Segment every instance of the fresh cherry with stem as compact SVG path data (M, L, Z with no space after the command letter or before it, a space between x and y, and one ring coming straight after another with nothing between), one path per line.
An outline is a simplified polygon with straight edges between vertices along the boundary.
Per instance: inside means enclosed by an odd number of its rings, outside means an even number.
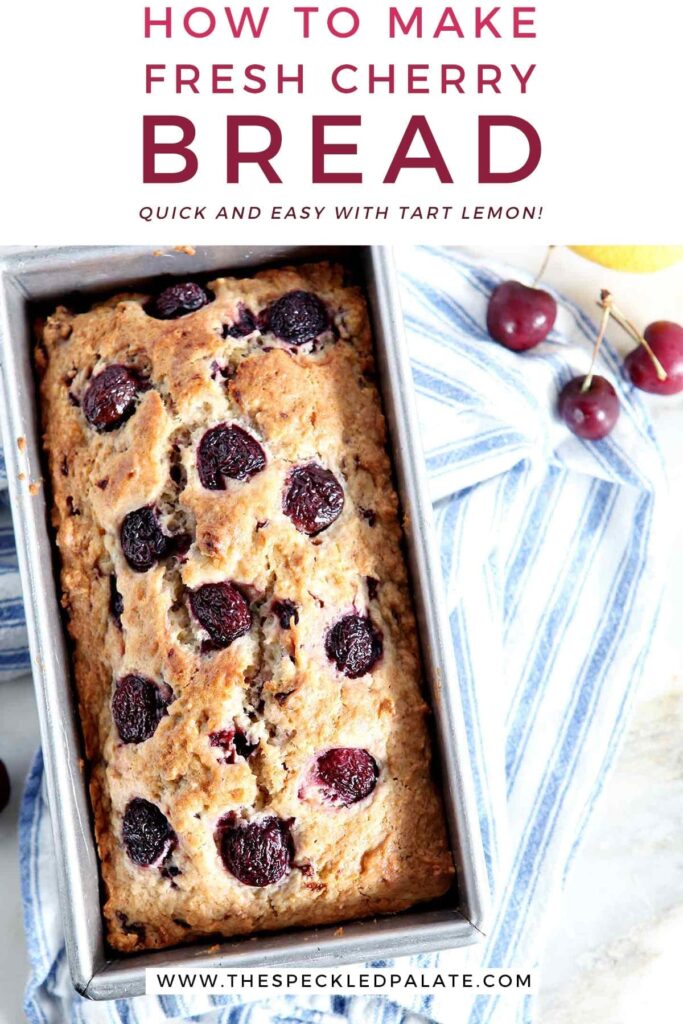
M612 310L611 301L603 303L603 314L593 351L590 368L587 375L573 378L564 386L560 394L558 406L560 415L570 430L576 435L587 440L600 440L611 432L618 420L620 409L618 396L612 384L605 378L594 373L594 368Z
M607 300L611 301L612 315L628 334L639 344L625 359L625 368L633 384L641 390L660 395L672 395L683 391L683 327L675 322L663 320L652 322L642 334L632 321L616 307L608 292L602 291L600 301L602 306Z
M646 327L643 338L649 345L652 352L665 373L664 378L660 375L642 344L626 357L625 367L633 384L641 390L660 395L673 395L683 391L683 327L672 321L655 321Z
M489 301L487 312L487 328L492 338L511 350L524 351L534 347L546 338L554 325L557 313L557 306L554 298L546 291L536 287L546 268L553 246L549 246L544 261L531 287L514 280L504 281L495 288Z

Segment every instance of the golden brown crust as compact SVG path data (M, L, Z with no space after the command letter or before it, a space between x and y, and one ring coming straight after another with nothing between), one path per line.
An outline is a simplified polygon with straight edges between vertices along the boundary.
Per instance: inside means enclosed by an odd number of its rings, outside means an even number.
M104 882L109 941L120 951L160 947L211 934L234 935L294 925L339 921L400 909L444 893L453 875L439 800L430 777L430 757L416 639L378 394L372 380L372 346L364 300L357 289L344 286L340 268L322 264L260 273L248 280L221 278L210 285L216 300L180 320L158 321L144 313L145 296L123 294L79 316L59 307L45 324L39 358L45 434L54 496L53 518L62 562L63 603L68 615ZM215 823L231 809L246 817L267 812L293 821L294 867L280 882L259 889L242 884L224 868L214 841ZM224 339L223 328L239 319L242 304L256 314L292 288L315 291L333 315L336 335L294 351L270 335ZM375 792L351 807L336 809L299 796L302 779L315 753L338 745L368 749L381 767ZM200 635L187 610L185 589L220 580L236 581L252 599L253 629L225 649L202 655ZM282 511L282 488L292 465L311 461L329 467L343 484L346 501L340 518L316 538L298 532ZM267 455L267 467L245 482L230 481L224 490L206 490L198 479L195 447L209 426L235 421L260 440ZM80 404L91 375L112 362L136 368L151 381L128 422L107 434L88 426ZM176 696L152 737L141 743L122 744L111 713L113 680L134 672L170 686ZM194 540L185 560L165 559L146 572L132 572L120 550L122 516L146 504L159 508L166 528L189 530ZM156 867L138 867L121 846L122 813L136 795L159 805L178 837L172 863L182 872L170 880ZM349 680L325 657L324 637L331 624L351 609L370 616L383 633L385 653L372 672ZM252 757L225 765L207 738L236 720L259 745ZM295 602L299 618L286 631L271 608L274 597ZM123 599L122 630L109 611L111 575ZM376 597L368 591L367 577L380 581Z

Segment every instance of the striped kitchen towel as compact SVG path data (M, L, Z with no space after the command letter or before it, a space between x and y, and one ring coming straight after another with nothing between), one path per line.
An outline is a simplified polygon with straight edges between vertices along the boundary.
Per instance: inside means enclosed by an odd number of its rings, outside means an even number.
M20 583L8 496L5 462L0 448L0 685L3 680L28 671L30 667Z
M598 443L585 443L570 435L554 414L557 392L568 378L586 370L596 328L582 310L558 296L559 319L547 341L531 352L516 355L490 340L485 327L486 302L494 286L511 271L478 265L452 250L411 250L402 279L402 296L410 344L454 646L494 912L486 938L480 945L419 959L421 963L457 972L474 965L532 970L539 963L562 885L623 734L632 696L647 657L661 594L661 562L658 547L666 488L663 465L645 408L623 374L619 359L608 343L602 352L601 369L620 389L623 413L613 435ZM415 1013L444 1024L456 1018L464 1024L509 1024L534 1020L531 996L483 996L474 991L455 1005L452 996L399 994L390 998L292 997L267 1001L213 997L150 997L95 1005L75 995L70 985L60 930L50 831L39 756L28 780L21 821L23 896L32 965L25 1007L30 1021L141 1024L183 1019L241 1024L284 1022L399 1024Z

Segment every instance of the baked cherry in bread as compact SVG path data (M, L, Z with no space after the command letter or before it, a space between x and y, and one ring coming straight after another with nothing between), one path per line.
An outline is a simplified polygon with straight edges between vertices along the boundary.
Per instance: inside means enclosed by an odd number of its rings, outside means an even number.
M376 628L370 619L356 614L349 614L337 621L328 632L325 641L325 649L328 659L336 664L337 669L349 678L358 678L371 671L384 652L382 635Z
M122 742L126 744L143 742L153 736L161 719L167 712L168 705L172 702L173 696L171 689L167 685L159 686L151 680L139 675L129 674L117 680L112 701L112 714Z
M262 887L275 884L288 872L294 855L294 846L289 823L273 815L247 822L239 822L230 816L224 823L219 823L216 840L221 858L226 869L241 882L252 887Z
M132 415L135 410L139 393L144 386L136 371L123 365L115 364L106 367L91 378L83 397L82 403L83 413L90 426L100 431L107 432L117 429Z
M165 289L147 303L145 310L149 316L164 320L176 319L198 310L211 301L212 297L201 285L192 282L173 284Z
M220 424L205 433L200 442L197 453L197 464L199 476L202 484L206 489L221 490L225 489L225 478L244 481L264 469L266 462L265 454L259 442L237 424Z
M151 505L131 511L125 516L121 527L120 536L122 551L130 567L137 572L146 572L171 551L170 537L163 532L157 511Z
M124 813L122 829L122 841L130 860L141 866L147 866L160 862L176 844L177 838L167 818L157 806L144 798L135 798L128 803Z
M295 345L301 345L315 339L329 327L329 317L324 305L317 295L303 290L293 290L284 295L273 303L268 309L265 316L265 327L278 337Z
M318 756L309 781L318 788L323 801L335 806L349 806L362 800L371 794L375 788L379 774L379 768L375 760L367 750L360 748L339 747L328 750Z
M190 593L189 599L192 612L202 628L206 630L213 645L217 648L227 647L237 639L248 632L252 623L252 618L248 603L239 589L232 582L206 583Z
M294 468L289 475L283 499L283 510L298 530L311 536L316 536L335 522L341 514L344 504L344 493L335 475L328 469L314 463Z

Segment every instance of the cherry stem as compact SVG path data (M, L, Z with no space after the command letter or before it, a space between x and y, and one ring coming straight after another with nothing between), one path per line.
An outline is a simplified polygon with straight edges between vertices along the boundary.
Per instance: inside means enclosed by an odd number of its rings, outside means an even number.
M660 361L655 354L648 342L632 321L614 304L611 294L606 290L602 290L600 297L600 304L604 309L605 302L609 302L611 313L614 318L619 324L636 342L644 347L655 369L657 377L661 381L665 381L668 375Z
M594 344L590 368L581 388L581 393L585 393L589 391L593 380L596 362L602 342L604 338L611 313L612 313L612 303L610 293L602 293L601 295L603 310L599 331Z
M532 284L532 287L536 287L545 273L546 271L552 251L557 247L554 245L548 245L546 251L544 258L537 274Z

